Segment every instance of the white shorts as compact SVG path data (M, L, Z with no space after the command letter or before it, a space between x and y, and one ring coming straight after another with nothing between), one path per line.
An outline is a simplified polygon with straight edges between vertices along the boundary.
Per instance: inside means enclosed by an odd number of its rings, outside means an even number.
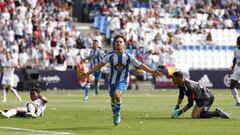
M231 74L231 79L236 81L240 80L240 72L234 71L232 75Z
M44 108L40 107L39 107L36 105L35 104L36 108L34 109L38 110L34 113L38 116L36 117L38 117L42 116L44 113ZM26 109L26 112L29 112L28 107L27 105L30 104L34 104L31 102L29 102L25 104L24 109Z
M40 107L38 107L36 114L38 117L42 116L44 113L44 109Z
M7 85L14 86L14 78L12 76L12 78L4 76L3 75L2 81L2 85Z

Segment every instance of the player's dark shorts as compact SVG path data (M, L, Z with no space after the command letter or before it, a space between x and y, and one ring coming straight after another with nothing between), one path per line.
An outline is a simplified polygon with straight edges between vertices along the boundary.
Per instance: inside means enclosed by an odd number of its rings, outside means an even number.
M204 107L202 108L206 111L210 109L211 105L212 105L214 100L214 96L209 97L211 98L199 99L194 100L196 101L196 105L199 107Z

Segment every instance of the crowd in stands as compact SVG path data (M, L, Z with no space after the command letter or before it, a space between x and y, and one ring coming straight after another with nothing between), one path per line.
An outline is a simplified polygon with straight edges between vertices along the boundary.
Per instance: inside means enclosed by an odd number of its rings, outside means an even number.
M154 68L164 65L174 63L174 59L172 55L177 46L184 44L215 45L214 34L217 29L226 30L235 30L240 29L240 0L234 0L151 0L148 2L141 2L134 0L86 0L84 8L88 8L89 13L96 16L100 15L106 17L106 24L108 32L104 33L100 31L95 31L90 35L101 42L105 37L110 45L112 43L114 35L121 33L127 37L127 48L130 52L135 54L138 58L146 64ZM71 14L72 4L73 0L0 0L0 55L1 60L5 51L11 51L13 58L19 63L19 67L23 68L27 67L41 69L51 69L64 70L68 67L74 67L88 51L89 43L91 43L91 38L85 38L83 34L76 28ZM102 34L106 35L104 38ZM234 45L234 43L229 44Z
M19 66L19 68L51 69L61 70L65 70L69 67L73 67L80 62L81 57L83 57L85 52L81 50L86 50L84 44L84 35L77 29L75 25L71 14L72 6L72 0L0 0L0 30L0 60L4 60L4 52L9 51L11 52L13 58Z
M165 0L161 1L157 0L152 0L148 2L138 2L134 0L127 0L123 1L115 0L95 0L97 1L88 3L92 8L96 16L102 16L107 17L107 32L103 31L111 44L112 38L117 34L121 33L127 36L128 44L127 49L135 49L137 53L142 53L146 64L147 64L154 68L157 66L174 63L172 56L176 46L184 44L185 45L219 45L219 42L215 42L215 34L217 29L233 32L233 38L229 35L226 39L234 39L225 44L231 45L235 45L236 30L240 28L240 0ZM218 35L219 37L224 38Z

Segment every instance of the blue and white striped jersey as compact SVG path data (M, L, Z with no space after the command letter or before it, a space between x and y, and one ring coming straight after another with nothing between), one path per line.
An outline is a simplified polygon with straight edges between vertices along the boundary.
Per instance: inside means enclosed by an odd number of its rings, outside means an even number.
M113 51L109 53L103 58L102 62L106 64L109 63L111 72L110 70L109 84L113 84L122 81L128 82L129 80L129 68L130 64L132 64L137 67L142 64L135 58L135 57L127 53L126 51L121 55L116 54L115 51Z
M96 65L100 63L105 55L104 51L102 49L98 48L94 49L96 50L92 49L90 53L90 54L89 58L90 56L90 67L91 69Z

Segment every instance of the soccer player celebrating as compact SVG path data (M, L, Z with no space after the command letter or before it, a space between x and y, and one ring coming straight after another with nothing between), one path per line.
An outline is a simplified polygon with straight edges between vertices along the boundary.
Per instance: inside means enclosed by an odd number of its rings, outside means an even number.
M105 54L103 50L101 49L99 45L99 41L95 39L93 41L92 51L91 49L90 56L86 59L89 59L90 63L90 69L91 69L96 65L100 63L103 58ZM98 70L93 74L95 79L94 81L95 89L95 94L98 95L99 91L99 81L101 77L102 71L101 73L101 69ZM88 100L89 93L90 87L90 78L89 76L87 84L85 86L85 95L84 100Z
M208 89L207 88L202 86L197 82L187 79L185 79L182 72L178 71L177 71L173 73L173 78L172 76L173 82L173 83L177 85L179 89L179 95L178 99L177 104L173 113L172 114L172 118L176 118L193 106L193 102L195 101L196 103L195 107L193 109L192 114L192 118L205 118L218 117L225 118L229 119L229 115L221 110L220 108L216 108L215 111L209 111L210 108L214 100L214 96L212 92ZM181 104L184 97L185 94L188 98L188 103L187 105L180 109L180 104Z
M89 71L86 73L82 73L83 77L86 77L95 72L109 62L111 70L110 68L109 87L109 94L111 98L111 105L113 114L114 124L116 127L120 122L121 121L120 114L122 99L122 93L127 89L129 80L129 69L130 64L132 64L137 67L145 71L150 73L155 76L158 77L162 76L161 72L148 67L144 64L140 63L136 58L129 54L125 51L125 46L126 40L124 36L122 35L116 35L114 39L114 50L106 55L100 63L95 66Z
M236 85L238 82L239 79L240 81L240 36L238 36L237 41L237 47L234 52L234 57L232 67L230 73L232 73L231 77L230 88L233 96L236 101L236 106L240 106L240 100L237 89L236 90Z
M6 95L8 90L10 90L17 98L20 102L22 101L21 97L19 95L16 90L16 89L13 88L14 84L14 71L17 66L18 66L16 62L14 62L14 61L11 57L11 53L8 51L5 52L6 59L7 60L3 61L1 66L3 67L3 75L2 82L3 94L3 98L2 102L6 102L7 100Z
M30 92L30 95L31 101L27 103L26 104L24 107L19 107L8 110L0 110L0 114L4 117L9 118L13 116L28 116L34 118L35 118L39 117L43 115L46 107L47 101L46 97L41 96L40 94L40 90L36 88L32 88Z

